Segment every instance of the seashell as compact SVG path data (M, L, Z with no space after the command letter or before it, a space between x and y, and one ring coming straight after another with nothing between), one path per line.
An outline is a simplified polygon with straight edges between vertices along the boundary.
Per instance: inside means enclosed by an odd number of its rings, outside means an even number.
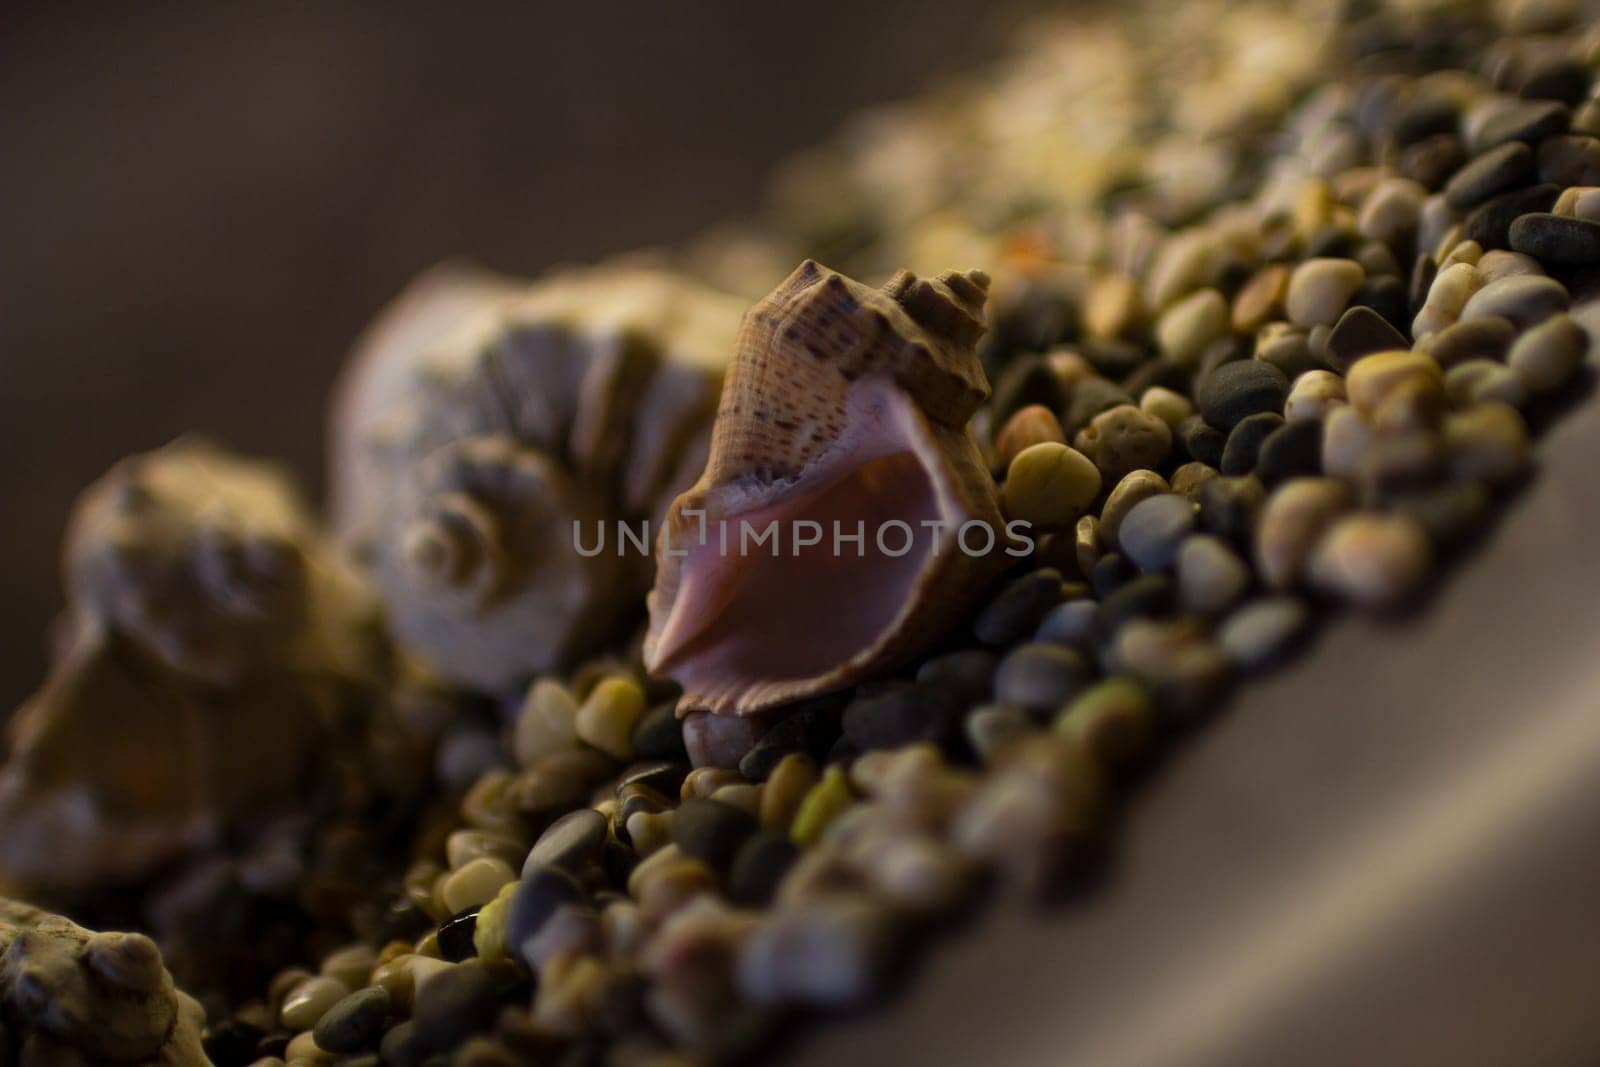
M72 891L142 878L270 802L291 800L354 694L376 683L379 659L375 599L318 534L281 473L269 466L238 460L200 442L184 441L121 462L80 497L67 530L65 560L68 600L64 640L43 687L24 704L10 724L10 757L0 771L0 879L39 889Z
M0 1057L7 1063L95 1064L132 1063L180 1067L200 1067L210 1062L200 1044L205 1012L196 1001L176 989L155 944L142 934L94 933L59 915L0 897L0 1041Z
M647 669L683 685L680 714L692 709L750 714L850 684L901 663L949 628L1005 562L1004 552L975 550L1000 545L1001 523L995 488L968 422L989 391L973 347L983 332L986 274L949 272L930 282L903 271L877 291L808 260L746 315L717 413L709 461L698 482L673 502L657 542L657 569L644 652ZM968 522L988 527L969 553L957 543ZM820 544L808 548L797 533L807 521L823 531ZM832 531L865 535L836 554ZM775 523L777 544L754 542Z
M334 410L331 513L337 536L373 574L398 642L445 682L507 694L531 676L569 663L615 637L632 618L651 577L647 535L641 532L692 479L704 463L722 372L738 328L739 302L666 271L614 265L557 275L531 285L447 265L415 281L366 333L341 381ZM622 542L619 520L636 532L632 549Z

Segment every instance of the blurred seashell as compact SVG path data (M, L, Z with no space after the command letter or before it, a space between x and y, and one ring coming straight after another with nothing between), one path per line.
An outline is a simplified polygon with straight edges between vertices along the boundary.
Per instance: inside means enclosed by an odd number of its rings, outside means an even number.
M529 285L454 267L437 268L413 284L368 331L343 378L334 410L331 513L342 543L372 570L398 642L443 680L486 691L510 692L529 677L570 662L619 634L650 582L649 556L612 542L592 553L601 529L614 533L620 520L639 532L694 477L705 457L723 367L731 353L740 315L739 302L663 270L616 266L566 273Z
M950 627L1004 562L1001 551L964 551L960 533L971 522L988 527L970 546L996 548L1002 533L994 486L968 422L989 391L973 347L982 334L987 275L949 272L930 282L903 271L878 291L808 261L747 314L717 416L709 461L698 483L674 502L660 535L644 660L651 671L683 685L680 712L698 708L748 714L846 686L906 660ZM821 542L805 551L797 531L808 522L822 530ZM780 542L771 548L750 542L775 522Z

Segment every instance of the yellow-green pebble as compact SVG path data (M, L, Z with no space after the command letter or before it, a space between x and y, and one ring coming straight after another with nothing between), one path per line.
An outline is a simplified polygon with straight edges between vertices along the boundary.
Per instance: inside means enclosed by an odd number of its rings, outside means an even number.
M1008 518L1024 520L1040 528L1057 528L1070 526L1098 494L1101 486L1101 473L1093 462L1078 450L1062 443L1044 442L1024 449L1010 463L1002 493L1002 501Z
M516 874L504 860L490 856L483 856L469 862L445 878L440 891L442 902L451 914L482 905L493 899L503 886L515 880Z
M578 705L571 692L562 684L552 679L539 679L530 687L511 732L512 754L520 766L529 767L548 754L573 746L576 741L574 726Z
M279 1013L280 1021L285 1028L298 1031L311 1029L326 1011L351 991L348 985L336 978L329 976L317 976L303 981L292 990L285 999Z
M819 778L818 768L810 756L802 752L794 752L783 757L769 775L762 792L759 819L763 828L787 832L795 817L800 804Z
M802 799L790 829L791 840L803 847L812 845L819 839L830 823L851 806L854 801L844 770L836 765L828 768L821 779Z
M645 696L638 683L629 678L614 675L599 682L578 710L576 720L576 732L579 739L624 762L632 756L631 735L632 727L645 709Z
M1145 753L1154 735L1154 720L1151 702L1144 688L1132 679L1112 677L1097 683L1081 693L1064 708L1055 721L1055 729L1061 736L1083 747L1098 764L1115 769L1131 766Z
M474 945L477 957L489 963L508 958L508 948L506 942L506 930L510 901L519 883L512 881L501 887L497 895L480 909L476 917L474 929Z

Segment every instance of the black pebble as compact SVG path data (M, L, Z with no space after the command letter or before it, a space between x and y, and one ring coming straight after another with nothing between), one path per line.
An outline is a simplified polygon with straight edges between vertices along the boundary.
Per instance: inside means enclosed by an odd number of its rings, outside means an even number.
M391 999L389 991L384 986L369 986L343 997L324 1013L313 1029L314 1040L321 1049L334 1053L356 1053L377 1044L390 1011Z
M578 882L570 874L558 867L544 867L528 870L525 866L523 875L510 899L505 918L506 943L513 958L520 959L520 946L540 931L544 924L560 906L585 902L585 894Z
M1220 430L1230 431L1248 416L1264 412L1281 412L1289 386L1288 378L1281 370L1269 363L1251 359L1222 364L1200 381L1196 397L1198 409L1207 422Z
M1255 469L1262 443L1273 433L1286 423L1281 415L1272 411L1262 411L1247 417L1239 422L1229 434L1219 470L1223 475L1236 476L1249 474Z
M1171 609L1174 598L1174 582L1167 574L1151 572L1143 574L1127 582L1100 603L1095 626L1100 636L1107 639L1126 622L1134 618L1163 616Z
M415 1024L408 1019L389 1029L384 1035L380 1043L381 1062L388 1067L421 1067L429 1052L416 1033Z
M1511 248L1545 262L1568 265L1586 265L1600 262L1600 223L1574 217L1534 212L1518 218L1510 227Z
M1040 568L1006 583L979 612L973 624L973 632L978 641L993 648L1009 647L1033 632L1039 621L1062 597L1062 574L1054 568Z
M1437 544L1447 547L1461 543L1483 524L1489 512L1492 497L1481 484L1466 482L1397 495L1389 501L1390 508L1398 514L1410 517L1423 527Z
M1343 313L1328 336L1325 352L1328 363L1342 373L1347 372L1352 364L1361 357L1376 352L1397 349L1408 349L1410 344L1406 337L1381 315L1370 307L1352 306Z
M782 879L798 857L798 850L786 835L772 831L761 831L749 837L740 847L733 861L728 878L728 896L734 904L744 907L764 907L769 903Z
M794 752L803 752L817 759L822 758L839 733L838 699L829 699L808 703L788 712L774 723L740 760L739 771L751 781L763 781L784 757Z
M998 702L1042 712L1054 711L1069 700L1094 678L1094 669L1090 662L1077 650L1054 644L1028 643L1017 647L1001 661L995 678L995 697Z
M927 660L917 671L916 682L948 692L962 704L975 704L986 700L991 693L998 657L986 649L971 648L950 653Z
M585 807L561 816L541 833L525 860L522 871L524 878L532 871L547 868L561 868L574 873L582 871L600 858L607 837L608 821L599 811Z
M265 1033L257 1045L256 1054L258 1058L283 1057L289 1043L296 1034L282 1030Z
M1501 194L1483 203L1470 213L1463 222L1463 239L1476 241L1484 251L1509 248L1509 232L1514 220L1525 214L1549 211L1559 195L1561 189L1553 184L1545 183Z
M956 694L929 684L900 681L890 681L861 687L843 712L842 735L858 751L894 748L924 740L943 745L951 740L959 728L960 700Z
M626 772L617 782L618 791L629 785L640 785L665 794L674 795L678 792L690 768L686 763L672 760L651 760L631 765Z
M1381 275L1367 278L1352 299L1352 305L1371 309L1403 336L1407 331L1412 317L1409 313L1407 283L1396 275Z
M1482 128L1479 138L1481 151L1512 141L1537 142L1547 137L1564 133L1569 127L1572 114L1571 108L1557 101L1530 101L1515 105L1492 117Z
M1542 99L1555 100L1574 107L1582 102L1588 94L1591 78L1588 68L1580 61L1564 57L1554 57L1539 64L1527 73L1518 89L1518 95L1525 99L1535 100Z
M688 797L683 800L673 817L672 826L673 840L684 853L720 870L726 867L745 840L759 829L758 819L746 810L708 798Z
M1041 404L1054 411L1060 408L1063 399L1060 381L1044 360L1036 355L1025 355L1011 360L1001 372L995 382L991 404L995 428L999 429L1015 411L1033 404Z
M652 707L635 723L630 736L631 745L637 758L659 760L687 760L687 751L683 740L681 723L676 714L676 702L670 701Z
M1456 211L1465 211L1527 180L1534 171L1534 154L1528 144L1518 141L1513 141L1488 150L1471 160L1449 180L1444 189L1445 202Z
M1077 343L1075 347L1099 374L1109 379L1119 380L1135 371L1147 358L1143 348L1130 342L1123 341L1090 339Z
M1570 135L1548 138L1541 143L1537 152L1539 180L1563 186L1593 186L1600 180L1600 140L1589 136Z
M1069 439L1100 413L1118 405L1133 403L1133 398L1125 389L1103 378L1093 377L1081 380L1074 385L1061 420L1063 428Z
M1118 552L1106 552L1096 561L1090 576L1091 587L1096 597L1103 598L1108 596L1124 583L1139 573L1138 569Z
M462 911L444 920L437 929L437 938L441 958L448 962L457 963L476 955L474 940L478 908L474 907Z
M1259 479L1251 476L1239 477L1220 476L1208 480L1200 489L1200 517L1202 525L1218 536L1239 546L1247 546L1250 541L1256 516L1264 499L1264 488Z
M1176 364L1165 356L1147 360L1121 381L1121 387L1129 396L1138 397L1149 388L1159 386L1187 395L1192 385L1192 375L1189 370Z
M1438 134L1455 132L1458 125L1457 104L1441 95L1422 95L1407 101L1396 118L1391 134L1394 144L1400 148Z
M495 977L481 961L469 960L434 975L418 991L412 1020L416 1038L431 1052L449 1052L492 1025L499 1011L499 988Z
M1321 471L1322 423L1316 419L1301 419L1286 424L1273 431L1261 444L1256 466L1256 473L1264 485L1270 488L1292 477L1318 475Z
M1350 258L1355 250L1354 237L1340 225L1330 223L1316 231L1308 241L1306 251L1307 258Z
M1184 452L1191 459L1215 467L1220 464L1226 441L1226 435L1206 422L1203 416L1197 413L1186 417L1178 423L1177 432L1178 441Z
M1418 182L1431 191L1436 191L1467 160L1467 153L1459 137L1452 133L1440 133L1404 148L1396 164L1400 174Z

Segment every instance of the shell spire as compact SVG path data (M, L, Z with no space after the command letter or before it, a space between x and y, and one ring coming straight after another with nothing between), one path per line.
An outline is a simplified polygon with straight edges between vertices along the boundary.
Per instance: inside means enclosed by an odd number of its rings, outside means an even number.
M968 423L990 390L973 346L982 335L988 276L980 271L948 272L931 281L902 270L878 290L808 260L746 314L714 426L709 461L698 483L674 501L660 535L644 657L651 672L678 680L685 690L680 708L748 714L852 684L906 660L952 624L1006 558L996 550L1001 523L994 487ZM974 522L987 528L983 536L962 538L962 530Z

